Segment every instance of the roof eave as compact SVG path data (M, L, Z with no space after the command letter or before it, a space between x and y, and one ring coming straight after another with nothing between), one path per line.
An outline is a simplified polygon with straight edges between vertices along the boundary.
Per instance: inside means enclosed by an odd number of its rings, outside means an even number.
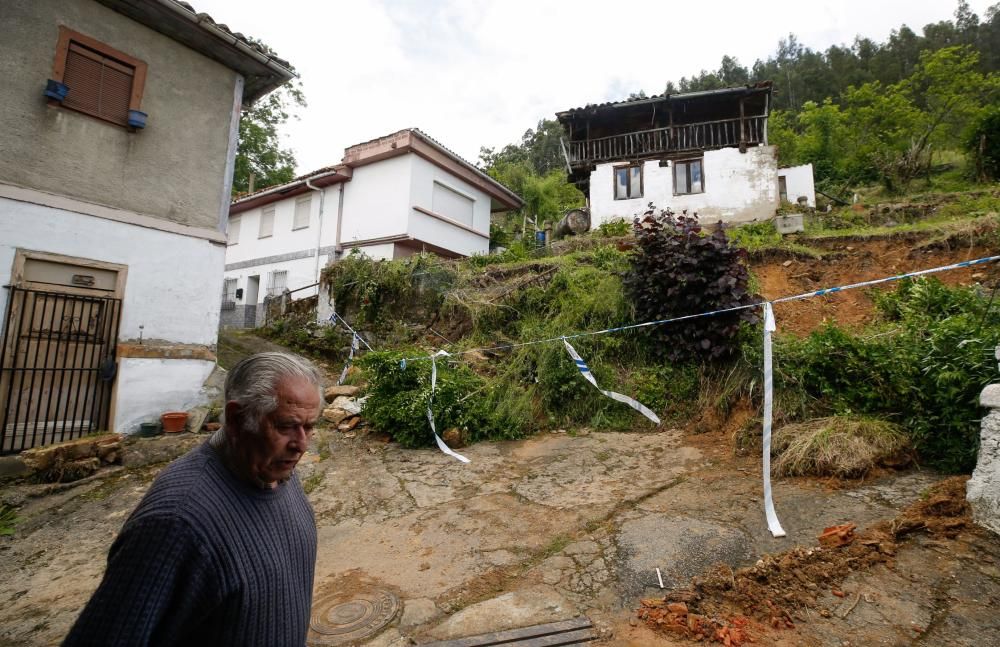
M146 26L175 40L237 72L244 78L243 102L246 106L297 76L288 64L276 57L255 49L242 35L230 32L215 24L207 14L196 13L188 6L175 0L97 0L102 4Z

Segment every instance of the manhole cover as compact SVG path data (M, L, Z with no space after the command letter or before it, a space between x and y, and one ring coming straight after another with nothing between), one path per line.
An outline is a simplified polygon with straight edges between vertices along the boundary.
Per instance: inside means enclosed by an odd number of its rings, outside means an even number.
M399 599L389 591L378 590L374 591L358 593L348 597L341 594L333 594L321 597L314 602L310 623L310 629L308 641L311 646L345 645L372 637L385 628L396 616L400 607Z

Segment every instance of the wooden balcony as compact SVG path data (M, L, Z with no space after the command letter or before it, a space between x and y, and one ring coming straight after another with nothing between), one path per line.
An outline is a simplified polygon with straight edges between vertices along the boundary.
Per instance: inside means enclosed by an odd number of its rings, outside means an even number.
M749 145L766 144L766 115L693 123L627 133L599 138L576 141L563 142L563 149L570 167L576 169L597 163L614 161L648 159L667 154L732 147L737 147L742 144Z

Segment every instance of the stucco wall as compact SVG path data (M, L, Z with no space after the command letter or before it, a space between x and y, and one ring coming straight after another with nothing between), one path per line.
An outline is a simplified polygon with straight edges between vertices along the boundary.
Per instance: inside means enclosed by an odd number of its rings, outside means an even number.
M119 362L114 423L113 430L119 433L133 433L141 422L158 421L160 414L169 411L183 411L202 403L201 389L205 381L215 368L215 362L189 359L154 359L124 358Z
M91 0L4 0L0 12L0 76L3 80L0 102L3 124L0 129L0 180L200 227L220 230L220 214L225 205L226 163L237 73L154 31ZM48 106L42 92L52 72L59 25L63 25L146 62L148 69L141 109L149 114L147 128L136 133L72 110Z
M815 192L813 170L812 163L804 165L778 169L778 176L786 178L787 201L795 204L800 196L806 196L808 206L815 208L816 204L815 199Z
M127 265L128 269L119 339L138 339L141 325L144 339L159 339L171 342L214 346L217 339L224 247L205 240L112 221L30 203L0 198L0 286L9 283L16 249L21 248ZM6 308L6 297L0 300L0 322Z
M347 248L352 240L362 240L406 233L410 202L411 178L413 155L403 155L355 168L351 180L345 185L343 216L344 220L341 231L341 242ZM336 200L333 209L336 214Z
M490 198L483 192L424 159L413 155L412 165L409 228L408 233L419 240L436 245L463 255L485 254L489 251ZM473 221L472 228L484 235L477 235L412 209L416 205L431 211L433 189L435 181L472 199L473 203Z
M613 168L621 163L600 164L591 174L590 191L592 226L617 218L631 218L645 211L650 201L659 209L669 207L676 212L682 211L697 212L702 222L742 222L773 217L778 205L778 193L776 151L774 146L750 147L745 154L734 148L704 152L703 161L704 193L674 196L673 191L673 163L661 167L658 160L646 161L643 166L643 197L626 200L615 200L613 190Z

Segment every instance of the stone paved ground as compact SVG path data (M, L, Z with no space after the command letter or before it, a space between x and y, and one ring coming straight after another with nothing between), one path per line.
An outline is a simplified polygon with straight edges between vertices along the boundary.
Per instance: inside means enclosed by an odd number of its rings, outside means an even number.
M660 568L666 586L681 586L716 562L739 566L752 563L762 554L814 543L823 527L850 521L862 526L892 516L941 477L913 471L871 482L833 488L814 480L779 480L775 487L776 506L789 537L773 539L764 526L757 461L752 457L733 457L724 435L683 436L680 432L544 434L527 440L478 445L461 450L473 461L465 466L435 450L405 450L363 433L321 432L299 471L316 511L320 541L316 582L316 596L382 588L394 591L403 602L401 614L369 645L393 646L499 630L588 614L609 645L686 644L652 633L631 619L639 598L658 594L655 568ZM922 538L901 550L895 567L851 575L843 586L849 598L820 597L834 613L805 617L796 630L758 636L757 644L807 645L884 644L999 645L1000 543L995 536L968 532L957 540L945 542ZM0 487L0 500L20 504L20 520L14 536L0 538L0 645L57 645L100 578L110 541L161 465L125 469L61 492L38 496L38 485ZM188 435L180 439L142 440L132 447L132 464L173 455L202 439ZM857 597L858 603L845 620L839 617Z

